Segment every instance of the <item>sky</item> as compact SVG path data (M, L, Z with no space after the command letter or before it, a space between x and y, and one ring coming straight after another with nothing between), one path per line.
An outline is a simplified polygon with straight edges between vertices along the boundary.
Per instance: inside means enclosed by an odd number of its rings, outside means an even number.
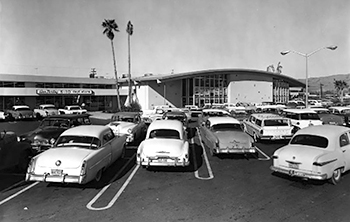
M133 34L130 39L131 77L141 76L146 73L165 74L217 69L252 69L265 71L270 64L276 66L281 61L282 74L298 79L306 78L306 57L308 60L308 78L350 73L350 65L350 1L346 0L191 0L20 0L0 0L0 73L8 74L88 77L92 68L96 69L97 75L109 78L114 78L111 42L103 33L102 21L114 18L120 30L115 33L114 43L118 75L128 74L128 35L125 29L129 20L134 25ZM297 52L307 55L322 48L318 53L305 57L293 52ZM333 51L323 48L334 45L339 47ZM293 50L283 57L280 51Z

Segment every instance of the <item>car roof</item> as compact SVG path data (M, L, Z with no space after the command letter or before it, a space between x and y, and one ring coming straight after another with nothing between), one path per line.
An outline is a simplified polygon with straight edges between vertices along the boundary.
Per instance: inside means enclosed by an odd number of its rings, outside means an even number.
M62 136L69 135L88 136L95 137L99 138L102 133L106 131L110 131L110 129L108 126L100 125L80 125L82 126L77 126L66 130L60 135Z
M175 120L155 120L149 125L148 130L161 129L172 129L177 130L179 131L183 129L183 123L181 121Z
M64 114L52 115L45 118L46 119L74 119L83 117L87 117L91 116L90 114L86 113L82 114Z
M313 110L309 109L283 109L283 112L299 113L317 113Z
M211 125L220 124L226 124L224 123L233 124L240 124L240 121L232 117L224 116L222 117L210 117L209 116L208 121L210 121Z
M334 107L329 107L329 109L336 109L341 111L342 110L346 110L350 109L350 107L336 106L332 106Z
M325 125L310 126L299 130L295 133L295 135L302 134L306 134L317 135L322 136L328 138L337 138L339 135L344 133L350 131L350 128L342 126L325 124Z
M228 113L229 115L229 112L225 110L221 109L211 108L207 109L203 109L202 112L217 112Z
M285 117L281 116L277 114L269 113L255 113L250 115L260 119L277 119L275 118L282 119L288 119Z
M14 105L13 108L29 108L29 106L27 105Z

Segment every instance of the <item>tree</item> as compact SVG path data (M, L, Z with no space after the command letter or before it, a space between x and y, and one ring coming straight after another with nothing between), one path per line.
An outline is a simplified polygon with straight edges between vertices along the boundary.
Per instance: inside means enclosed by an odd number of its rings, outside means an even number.
M335 80L334 78L334 86L336 90L339 95L341 103L343 103L344 90L348 88L349 87L348 83L343 80Z
M117 97L117 101L118 109L120 112L121 108L120 98L119 91L118 77L117 73L116 62L114 48L113 40L114 38L114 31L117 32L119 32L118 26L113 18L109 20L107 19L106 18L102 24L103 29L104 28L103 34L107 34L105 35L110 39L111 43L113 59L115 76L116 85Z

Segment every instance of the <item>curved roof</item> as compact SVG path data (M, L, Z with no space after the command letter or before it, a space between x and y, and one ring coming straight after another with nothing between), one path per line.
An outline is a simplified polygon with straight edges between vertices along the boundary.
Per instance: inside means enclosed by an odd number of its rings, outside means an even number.
M167 81L183 79L190 77L193 78L193 77L211 75L234 74L255 74L260 76L262 75L268 77L270 77L283 80L289 83L290 87L305 87L305 84L296 79L295 79L284 74L273 73L265 71L258 70L244 69L214 69L212 70L205 70L188 72L172 74L168 75L157 75L149 74L141 77L137 77L133 79L136 81L145 82L154 80ZM127 81L127 79L124 80Z

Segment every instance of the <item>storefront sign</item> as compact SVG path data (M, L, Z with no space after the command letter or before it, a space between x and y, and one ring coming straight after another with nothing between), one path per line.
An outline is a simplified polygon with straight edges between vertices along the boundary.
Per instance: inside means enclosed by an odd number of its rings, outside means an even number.
M94 94L93 90L75 89L37 89L36 92L39 95L90 95Z

